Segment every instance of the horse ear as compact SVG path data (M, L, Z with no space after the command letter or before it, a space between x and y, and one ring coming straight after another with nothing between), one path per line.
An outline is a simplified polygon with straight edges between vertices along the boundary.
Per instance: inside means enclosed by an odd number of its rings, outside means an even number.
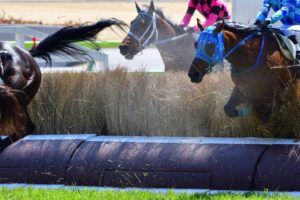
M217 25L217 26L213 31L214 34L219 34L222 30L224 26L225 22L223 19L222 22Z
M138 4L136 3L138 2L135 2L135 6L136 6L137 13L140 13L141 11L141 10Z
M148 10L148 14L152 14L154 10L154 4L153 0L151 0L150 5Z
M197 25L202 33L203 29L204 30L203 26L201 25L201 21L198 17L197 20Z

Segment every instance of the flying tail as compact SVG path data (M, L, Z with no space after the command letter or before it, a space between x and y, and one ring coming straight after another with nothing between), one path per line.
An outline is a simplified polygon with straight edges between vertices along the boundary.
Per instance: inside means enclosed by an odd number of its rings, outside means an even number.
M124 32L124 27L127 26L125 23L119 20L113 18L109 19L101 20L93 24L88 25L76 26L65 27L50 35L43 40L34 48L30 49L30 54L34 57L38 57L43 59L51 65L52 61L50 55L51 54L61 55L73 57L84 57L88 54L84 49L72 43L78 42L85 41L93 42L97 34L106 28L113 26L115 26Z

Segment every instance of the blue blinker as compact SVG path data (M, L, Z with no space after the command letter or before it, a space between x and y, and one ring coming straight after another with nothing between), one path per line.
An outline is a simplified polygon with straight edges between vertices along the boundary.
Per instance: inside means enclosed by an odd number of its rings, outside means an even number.
M209 26L211 27L207 27L203 32L200 33L199 39L198 37L197 48L195 54L195 58L198 58L203 60L208 63L208 64L213 66L214 65L218 64L223 61L224 51L223 36L222 32L218 33L219 34L214 34L213 31L216 27L214 26ZM205 48L207 44L212 44L215 46L215 50L213 56L207 55L205 51Z

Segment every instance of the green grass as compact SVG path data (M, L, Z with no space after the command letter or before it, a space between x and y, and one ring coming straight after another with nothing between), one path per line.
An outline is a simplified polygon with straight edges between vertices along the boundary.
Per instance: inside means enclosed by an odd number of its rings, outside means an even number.
M72 200L85 200L89 199L94 200L116 200L114 199L121 200L230 200L240 200L244 199L251 200L281 200L298 199L300 198L295 198L284 195L274 195L272 196L267 193L262 195L254 194L239 194L235 195L231 194L217 194L213 195L205 194L175 194L174 192L170 191L165 194L161 194L142 191L132 191L128 192L124 191L117 192L113 191L106 191L84 190L75 190L53 189L40 189L24 188L10 189L0 188L0 200L41 200L39 199L48 200L59 200L63 199Z
M97 44L96 45L102 48L118 48L119 44L120 46L120 41L107 41L103 42L98 41L94 42ZM92 43L84 42L80 42L79 44L84 47L91 48L95 48L95 46L93 45L90 44Z
M95 41L96 45L102 48L118 48L118 47L120 43L120 41L104 41L106 42L100 41ZM82 47L95 48L95 45L90 44L92 43L84 42L79 42L79 45L84 46ZM33 45L33 42L31 41L26 41L25 44L25 48L27 49L31 49ZM15 42L13 41L11 41L8 43L15 44Z

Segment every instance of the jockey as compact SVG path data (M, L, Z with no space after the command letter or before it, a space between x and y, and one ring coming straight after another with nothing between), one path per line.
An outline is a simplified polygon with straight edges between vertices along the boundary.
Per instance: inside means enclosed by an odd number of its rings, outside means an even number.
M262 9L261 9L256 18L256 20L254 24L260 26L265 27L269 25L269 24L273 24L280 20L283 25L281 30L285 36L289 38L295 45L296 49L296 56L297 60L300 60L300 49L296 36L290 29L293 25L300 25L300 0L264 0ZM271 8L276 12L271 16L272 17L267 18L269 12Z
M223 2L223 0L189 0L188 7L188 8L180 24L180 26L185 27L188 25L196 9L197 10L205 17L206 20L200 24L205 28L215 23L217 20L222 19L230 19L230 14L229 16L228 10ZM195 26L191 29L187 31L192 31L199 32L200 30L198 26Z

